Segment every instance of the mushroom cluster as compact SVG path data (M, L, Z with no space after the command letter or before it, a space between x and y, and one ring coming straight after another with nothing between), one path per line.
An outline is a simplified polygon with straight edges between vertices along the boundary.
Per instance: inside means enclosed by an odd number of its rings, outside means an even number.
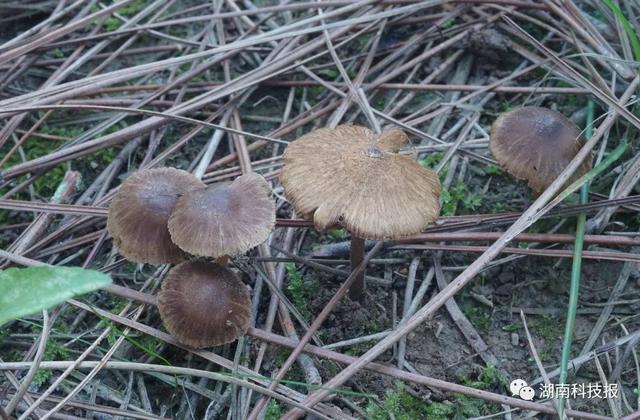
M159 264L170 263L181 263L172 269L165 280L158 298L161 318L167 329L182 343L197 348L219 345L233 341L248 328L251 315L248 289L230 269L216 263L200 261L187 261L191 255L219 259L242 254L266 240L275 225L275 205L268 182L260 175L253 173L243 175L230 182L207 186L190 173L172 168L159 168L138 171L123 183L112 201L108 215L107 228L124 258L135 262Z
M172 242L167 226L169 218L180 195L192 190L205 187L204 183L188 172L172 168L159 168L139 171L130 176L120 187L109 208L107 223L107 228L121 254L127 259L135 262L156 264L169 263L178 263L186 260L186 254L177 245Z

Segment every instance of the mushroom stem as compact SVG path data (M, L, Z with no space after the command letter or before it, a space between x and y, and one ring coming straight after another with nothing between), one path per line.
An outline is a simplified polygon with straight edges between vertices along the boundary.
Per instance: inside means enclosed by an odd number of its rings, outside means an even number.
M361 264L364 258L364 253L365 243L364 239L352 235L351 240L351 248L350 252L351 268L352 271ZM365 281L365 270L363 270L357 277L349 291L349 295L352 300L361 302L364 300L366 288Z

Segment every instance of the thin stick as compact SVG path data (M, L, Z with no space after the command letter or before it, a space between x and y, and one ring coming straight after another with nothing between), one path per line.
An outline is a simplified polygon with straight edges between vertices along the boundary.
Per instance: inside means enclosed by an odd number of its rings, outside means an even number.
M364 239L352 235L351 240L350 260L352 273L361 264L364 258L365 243ZM366 294L365 269L363 269L357 275L352 287L349 290L349 296L352 300L362 302L364 301Z
M43 320L42 331L35 358L31 364L27 374L24 378L19 388L13 397L6 406L6 412L7 418L14 411L28 390L29 387L39 368L39 366L44 356L46 346L48 341L49 334L51 327L47 310L42 310Z

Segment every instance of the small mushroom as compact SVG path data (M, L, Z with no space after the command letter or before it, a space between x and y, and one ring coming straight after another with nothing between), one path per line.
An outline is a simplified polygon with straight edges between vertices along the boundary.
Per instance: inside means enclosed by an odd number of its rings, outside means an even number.
M157 264L170 263L177 263L185 260L185 253L172 243L167 226L168 219L178 199L179 195L195 188L203 188L204 184L188 172L172 168L158 168L139 171L129 177L120 187L112 201L108 213L107 228L123 256L129 260L137 262Z
M316 130L291 143L284 152L284 164L280 177L286 195L297 212L308 218L312 218L316 227L322 231L334 226L342 226L352 234L352 269L361 263L364 254L363 239L395 239L417 233L436 220L439 214L440 183L436 173L419 165L413 158L396 153L407 143L407 138L403 131L396 129L387 130L378 135L363 127L347 125L342 125L332 129L324 128ZM350 291L352 299L362 300L364 296L364 272L356 281Z
M168 225L172 240L182 249L194 255L213 257L233 256L241 254L265 241L275 226L275 203L271 196L271 190L266 180L258 174L249 173L236 178L232 183L217 183L205 188L195 189L184 195L179 199L171 216Z
M579 128L562 114L550 109L538 107L523 107L503 114L495 121L491 129L490 144L490 150L497 160L510 174L519 179L527 181L530 188L538 193L544 191L559 175L582 147L583 143ZM587 173L591 168L591 160L587 158L574 174L570 182Z
M221 345L235 340L247 330L250 324L251 312L251 303L248 289L232 271L217 264L201 261L189 261L178 265L170 271L162 284L161 290L158 295L158 306L163 323L168 331L180 342L194 348L201 348Z

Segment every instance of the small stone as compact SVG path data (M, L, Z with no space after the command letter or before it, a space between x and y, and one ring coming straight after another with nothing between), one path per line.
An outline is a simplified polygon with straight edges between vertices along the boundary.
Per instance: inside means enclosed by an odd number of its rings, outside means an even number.
M511 344L514 346L518 346L519 344L519 336L516 332L512 332L514 333L511 333Z

